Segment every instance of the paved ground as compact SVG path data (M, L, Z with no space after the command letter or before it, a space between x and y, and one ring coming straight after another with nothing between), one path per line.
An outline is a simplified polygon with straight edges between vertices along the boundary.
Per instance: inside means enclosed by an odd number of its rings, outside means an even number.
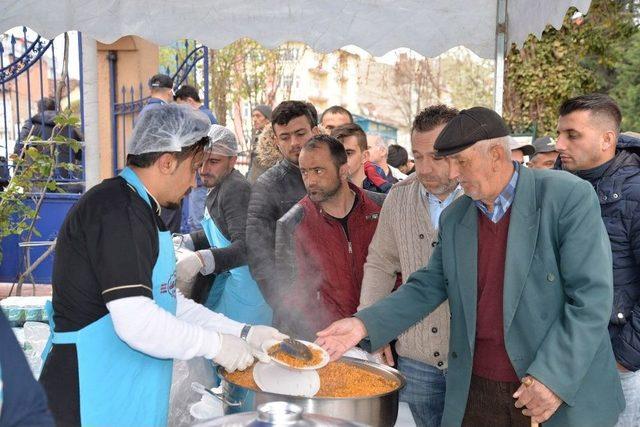
M35 296L44 296L51 295L51 285L41 285L39 284L35 286ZM8 296L11 288L12 283L0 283L0 301ZM27 284L23 285L22 292L22 296L34 296L32 284ZM16 294L15 286L11 295L15 296Z

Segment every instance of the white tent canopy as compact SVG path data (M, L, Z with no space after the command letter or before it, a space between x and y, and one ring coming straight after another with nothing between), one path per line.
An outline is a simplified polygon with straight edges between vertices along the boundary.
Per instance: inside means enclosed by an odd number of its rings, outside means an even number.
M220 48L242 37L249 37L268 47L275 47L287 41L304 42L317 51L331 51L346 45L357 45L377 57L399 47L410 48L425 56L433 57L455 46L465 46L484 58L493 58L495 54L498 0L259 0L147 0L143 1L125 0L0 0L0 31L25 25L49 39L68 30L77 30L101 42L110 43L125 35L136 35L163 46L182 38L195 39L211 48ZM521 44L530 33L539 36L547 24L559 27L569 7L574 6L586 13L591 0L507 0L507 43Z
M397 48L409 48L427 57L434 57L456 46L465 46L484 58L495 58L494 103L496 111L501 112L505 48L512 43L522 44L530 33L539 36L549 23L559 29L569 6L586 13L592 0L266 0L0 0L0 30L5 31L18 26L26 26L47 38L52 38L66 31L82 31L83 48L85 157L85 176L87 189L99 182L100 154L99 146L96 41L111 43L126 35L136 35L160 45L166 45L183 38L195 39L211 48L221 48L242 37L249 37L268 47L275 47L289 41L303 42L317 51L332 51L347 45L356 45L377 57Z

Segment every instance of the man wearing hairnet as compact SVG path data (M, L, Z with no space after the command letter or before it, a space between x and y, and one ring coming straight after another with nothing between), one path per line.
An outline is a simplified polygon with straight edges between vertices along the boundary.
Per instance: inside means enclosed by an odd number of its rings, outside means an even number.
M281 336L274 328L248 326L229 319L185 298L176 289L175 260L171 236L160 216L162 209L176 206L195 181L195 172L202 164L209 125L207 118L186 107L175 105L164 105L146 112L137 122L128 146L127 166L119 176L104 181L86 193L69 212L58 234L52 284L53 290L52 306L48 306L52 333L43 356L46 360L40 380L44 387L57 425L162 426L167 424L173 359L209 358L229 371L246 369L257 357L262 360L269 358L258 350L265 339Z
M209 190L202 224L203 229L194 233L174 237L174 242L179 258L176 269L178 287L191 291L190 284L199 272L206 276L204 286L201 280L197 280L191 296L197 301L206 301L205 306L234 320L245 323L267 325L271 323L272 313L248 268L245 241L245 232L247 211L251 190L248 180L234 168L237 158L238 145L234 133L223 126L213 124L209 132L210 143L205 147L205 156L200 173L203 183ZM215 279L209 275L215 274Z

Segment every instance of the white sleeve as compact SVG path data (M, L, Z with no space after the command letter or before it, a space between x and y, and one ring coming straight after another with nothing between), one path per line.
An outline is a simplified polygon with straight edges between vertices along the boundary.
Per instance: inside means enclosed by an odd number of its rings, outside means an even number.
M223 315L208 309L202 305L195 302L183 296L178 290L176 295L177 301L177 306L176 317L183 321L225 334L233 335L239 337L244 324L230 319Z
M157 358L172 358L186 360L200 356L211 359L217 355L220 349L221 339L218 332L178 318L156 304L152 299L142 296L120 298L105 304L111 315L116 335L131 347L141 352Z

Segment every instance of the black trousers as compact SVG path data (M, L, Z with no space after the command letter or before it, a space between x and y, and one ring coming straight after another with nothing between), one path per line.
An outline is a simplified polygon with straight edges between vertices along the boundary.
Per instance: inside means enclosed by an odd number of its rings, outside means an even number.
M501 382L497 382L473 375L471 381L468 400L462 424L463 427L530 427L531 423L531 418L525 416L521 413L524 408L519 409L515 407L516 400L512 396L519 387L521 383Z

